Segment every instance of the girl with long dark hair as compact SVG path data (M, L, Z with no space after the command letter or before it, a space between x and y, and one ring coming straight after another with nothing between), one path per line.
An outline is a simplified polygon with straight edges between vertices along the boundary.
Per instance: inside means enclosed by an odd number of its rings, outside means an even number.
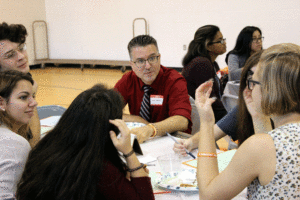
M249 137L254 134L254 130L252 118L246 106L243 96L243 92L247 85L247 79L252 77L253 73L254 73L260 58L264 50L262 50L255 53L247 60L243 69L241 77L240 82L239 96L238 105L234 108L226 115L214 125L214 137L216 141L225 136L228 135L234 140L238 140L239 146ZM174 143L174 151L184 155L186 154L184 147L190 151L194 149L198 148L199 135L200 131L188 139L178 139L179 144ZM255 119L256 121L256 126L260 122L265 125L257 127L257 132L267 132L272 130L270 119L256 113Z
M183 67L182 74L185 78L187 82L188 93L191 97L195 98L195 91L199 85L210 79L215 79L213 87L212 96L215 96L217 99L213 106L216 121L222 118L227 113L221 101L221 97L223 92L223 89L219 79L216 73L219 69L217 62L215 61L218 56L226 52L226 42L220 30L217 26L211 25L206 25L199 28L194 35L194 39L190 42L187 53L184 57L182 63Z
M131 147L130 136L129 130L126 125L121 119L122 115L123 101L120 95L113 89L108 89L102 85L96 85L78 95L62 116L55 128L46 135L33 149L30 153L21 179L18 185L17 198L24 200L45 200L49 199L54 200L58 200L62 199L67 200L122 199L154 199L152 188L148 174L142 164L138 160ZM122 160L118 151L122 152L126 160L127 166ZM125 175L130 172L130 181ZM117 138L119 131L121 136Z
M261 30L257 27L253 26L246 26L238 35L234 49L229 52L226 56L225 60L228 65L229 75L229 80L231 81L240 80L241 72L247 59L254 53L258 51L262 50L262 43L263 39Z

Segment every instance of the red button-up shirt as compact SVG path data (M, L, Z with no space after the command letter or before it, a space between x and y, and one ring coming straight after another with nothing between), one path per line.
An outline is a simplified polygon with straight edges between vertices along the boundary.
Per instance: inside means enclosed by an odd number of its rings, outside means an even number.
M151 85L151 95L160 95L163 97L163 101L162 105L152 105L150 109L151 115L150 122L159 122L172 116L178 115L186 117L189 121L189 128L185 131L190 134L192 125L191 120L191 107L188 94L186 81L183 76L173 69L168 68L161 66L159 73L155 81ZM128 102L130 114L135 115L139 115L144 92L142 88L144 84L141 79L137 77L133 71L123 74L123 77L115 84L115 89L120 92L124 99L126 105Z

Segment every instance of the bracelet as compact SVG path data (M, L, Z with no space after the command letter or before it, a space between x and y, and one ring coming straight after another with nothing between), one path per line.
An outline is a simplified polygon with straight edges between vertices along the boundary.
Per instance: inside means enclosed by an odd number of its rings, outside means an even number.
M130 156L134 153L134 150L130 151L128 154L124 154L122 155L126 158Z
M146 168L147 165L142 163L141 164L141 165L133 169L129 169L128 167L127 171L129 172L133 172L138 170L142 168Z
M154 131L154 133L149 137L155 137L157 133L157 128L152 124L148 124Z
M217 157L217 154L215 153L202 152L198 152L197 157Z

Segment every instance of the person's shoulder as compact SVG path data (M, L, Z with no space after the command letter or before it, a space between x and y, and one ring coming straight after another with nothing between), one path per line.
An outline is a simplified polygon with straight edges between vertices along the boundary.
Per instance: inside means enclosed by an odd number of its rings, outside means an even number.
M206 62L211 63L211 61L206 57L200 56L198 56L191 60L191 63L200 62Z
M263 133L259 134L255 134L250 137L242 144L240 148L246 148L249 155L256 156L256 157L258 156L262 158L269 156L273 151L275 147L274 142L272 138L269 134Z
M212 64L212 63L207 57L199 56L197 57L196 57L192 60L191 61L188 65L192 68L193 68L193 66L196 67L207 68L211 68ZM192 70L194 70L192 69L190 69ZM195 70L195 67L194 69Z
M122 79L130 79L136 77L135 73L132 71L128 71L130 72L125 72L127 73L123 74Z
M130 85L138 80L138 78L133 71L129 71L128 73L127 71L115 85L115 88L120 88L121 86L125 86L126 84L126 88L129 84Z
M183 79L185 80L183 76L176 70L171 68L166 68L168 67L161 66L161 67L163 71L163 76L165 81L174 81L178 80Z
M238 54L234 53L230 53L228 56L228 59L239 59L240 56Z
M27 155L31 148L29 142L23 137L11 131L6 128L0 127L0 143L1 153L3 156L3 153L9 154L13 154L13 156L20 156L22 157Z

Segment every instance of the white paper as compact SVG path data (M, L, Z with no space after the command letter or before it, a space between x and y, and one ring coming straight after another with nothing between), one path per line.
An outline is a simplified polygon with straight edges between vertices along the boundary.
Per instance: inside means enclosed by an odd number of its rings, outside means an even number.
M57 124L61 117L62 116L53 116L40 120L41 127L42 126L53 126L53 127Z

